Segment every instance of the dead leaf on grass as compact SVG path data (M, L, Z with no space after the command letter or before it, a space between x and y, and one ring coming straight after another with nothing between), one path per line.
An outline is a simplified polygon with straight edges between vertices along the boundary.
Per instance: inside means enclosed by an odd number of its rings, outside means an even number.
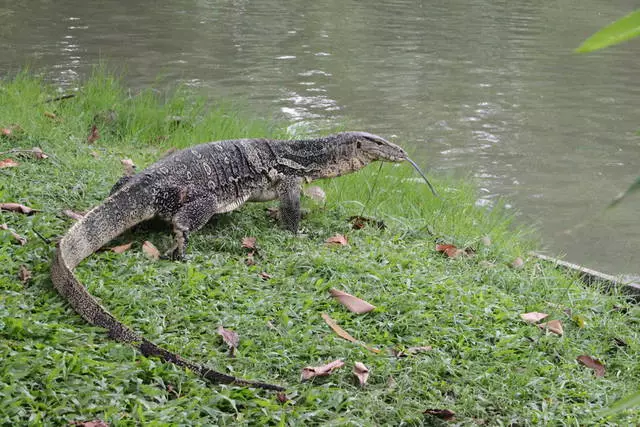
M35 213L40 211L36 210L24 205L16 203L0 203L0 210L15 212L20 213L27 215L31 215Z
M132 176L135 174L136 166L132 160L128 158L124 158L126 159L121 159L121 164L122 164L124 168L124 172L126 176Z
M97 127L94 123L91 128L89 135L87 136L87 140L86 140L88 144L92 144L100 138L99 132Z
M369 312L375 309L375 306L365 301L347 293L333 288L329 291L334 298L343 305L350 311L357 314L361 314Z
M380 351L379 349L373 348L360 341L357 340L347 332L338 325L335 320L325 313L320 314L324 320L327 324L337 335L346 340L363 346L365 348L375 353L379 353Z
M326 194L323 189L318 186L308 186L310 187L305 187L303 191L303 194L313 200L320 203L324 202L326 199Z
M325 243L329 245L337 245L344 246L348 244L348 240L347 240L346 236L345 236L341 234L336 234L336 235L325 240Z
M130 249L133 243L134 242L130 242L125 244L116 246L111 248L110 250L115 253L121 254Z
M524 266L524 261L521 257L517 257L511 262L510 266L515 269L522 269Z
M458 249L455 245L449 244L436 244L435 250L438 252L443 253L449 258L456 258L460 256L471 256L476 252L472 248Z
M543 323L536 325L540 328L544 330L547 330L555 334L562 336L563 334L563 326L561 321L559 320L551 320L551 321Z
M604 365L598 360L590 356L586 355L581 355L577 357L577 361L587 367L594 371L596 377L602 377L605 375L606 369Z
M4 224L0 224L0 229L4 230L9 232L15 240L17 240L20 245L24 245L27 243L27 239L21 236L12 230L8 228L7 224L5 222Z
M259 273L260 278L264 280L267 280L273 277L269 274L265 272L260 272L262 273Z
M355 362L354 367L352 372L356 377L358 380L361 387L365 386L369 376L369 370L363 363L359 362Z
M53 119L53 120L57 119L57 115L54 113L47 111L46 111L42 114L48 118Z
M32 277L32 274L30 270L24 265L20 265L18 276L22 284L27 284Z
M287 396L285 392L279 392L276 394L276 398L278 401L279 402L284 404L290 400L288 396Z
M245 264L248 266L255 265L254 255L254 251L252 251L248 253L246 258L245 260Z
M102 420L96 419L95 420L89 421L72 421L68 424L75 426L84 427L109 427L110 425L106 422Z
M302 369L301 374L301 381L306 381L313 378L320 376L327 376L331 374L335 370L343 367L345 363L339 359L325 365L317 367L306 367Z
M453 411L446 409L428 409L423 412L423 414L432 416L441 419L445 421L453 421L455 418L455 414Z
M149 241L145 241L142 246L142 249L145 254L149 257L154 260L158 260L160 257L160 253L158 249L150 242Z
M242 240L242 246L243 248L252 249L256 249L256 238L254 237L243 237Z
M525 322L529 323L534 324L547 317L548 317L548 314L539 312L527 312L529 313L524 313L520 314L520 316Z
M226 329L222 326L218 326L217 332L222 338L225 343L229 348L229 355L233 357L234 356L239 344L239 336L234 330Z
M6 158L2 160L0 160L0 168L5 168L16 167L20 164L14 160L10 158Z
M76 220L76 221L81 220L84 216L84 214L68 209L64 210L63 209L63 213L70 218Z
M376 227L381 230L386 229L386 224L381 220L377 220L370 218L357 215L359 216L351 216L348 221L352 223L352 229L362 229L368 224L374 225Z

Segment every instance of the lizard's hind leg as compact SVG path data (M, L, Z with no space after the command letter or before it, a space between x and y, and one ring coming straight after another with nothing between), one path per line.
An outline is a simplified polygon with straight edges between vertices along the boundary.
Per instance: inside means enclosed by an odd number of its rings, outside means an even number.
M184 259L188 242L189 234L202 228L211 218L214 214L218 213L218 205L214 197L209 195L204 197L196 198L180 207L180 208L172 218L174 237L174 243L165 256L175 260L180 260Z

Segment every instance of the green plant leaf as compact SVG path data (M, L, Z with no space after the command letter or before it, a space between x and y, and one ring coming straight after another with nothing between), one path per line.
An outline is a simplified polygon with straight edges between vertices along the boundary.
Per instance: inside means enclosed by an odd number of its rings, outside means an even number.
M613 415L621 412L625 410L633 408L640 405L640 391L623 398L613 403L613 405L601 413L601 417L605 417Z
M576 50L577 53L585 53L590 52L623 42L640 35L640 9L631 13L603 28L585 40Z
M608 208L611 208L615 206L621 202L621 201L632 193L637 191L640 190L640 177L638 177L627 189L627 190L622 193L618 196L609 204Z

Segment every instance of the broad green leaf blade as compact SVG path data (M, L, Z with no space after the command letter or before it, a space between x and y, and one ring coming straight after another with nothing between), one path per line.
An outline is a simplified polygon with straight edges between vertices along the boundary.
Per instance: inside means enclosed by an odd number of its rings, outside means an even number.
M601 29L583 42L575 51L581 53L591 52L609 46L620 43L640 35L640 9L633 12L605 27Z
M605 417L616 414L621 412L635 407L640 406L640 392L637 392L621 399L613 403L613 405L604 411L599 414L601 417Z
M613 200L607 208L611 208L615 206L632 193L636 191L640 190L640 177L638 177L634 183L624 192L622 193Z

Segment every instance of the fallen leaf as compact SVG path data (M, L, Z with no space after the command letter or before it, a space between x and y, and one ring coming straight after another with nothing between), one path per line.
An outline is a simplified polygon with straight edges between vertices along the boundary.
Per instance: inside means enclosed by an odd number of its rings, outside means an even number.
M243 248L252 249L256 249L256 238L254 237L243 237L242 242L242 246Z
M234 356L239 344L239 337L237 333L232 330L226 329L222 326L218 326L217 332L222 338L225 343L229 348L229 352L230 356Z
M100 138L99 132L97 127L94 123L91 128L90 132L87 138L87 142L88 144L92 144Z
M368 224L372 224L381 230L386 229L386 225L383 221L357 215L358 216L351 216L348 221L352 223L352 229L360 229L364 228Z
M358 380L361 387L364 387L368 379L369 375L369 370L363 363L359 362L355 362L354 367L352 372L356 377Z
M520 314L520 316L525 322L534 324L547 317L548 317L548 314L539 312L530 312L526 313Z
M56 114L55 114L51 112L46 111L45 110L44 115L47 117L51 119L55 119L57 118Z
M331 245L341 245L343 246L348 244L347 237L341 234L336 234L336 235L325 240L325 243Z
M84 427L109 427L109 424L103 420L95 419L96 420L88 421L72 421L68 424L75 426Z
M365 348L375 353L379 353L381 351L378 349L372 348L368 346L364 343L357 340L353 337L347 332L338 325L330 316L325 313L320 314L324 320L327 324L337 335L346 340L363 346Z
M4 136L11 136L12 132L12 129L8 128L1 128L0 130L0 134Z
M131 159L125 158L126 159L121 159L121 164L123 165L125 174L127 176L131 176L135 174L136 165L134 163Z
M313 200L320 203L324 202L326 199L326 194L322 188L318 186L308 186L310 187L305 187L303 191L303 194Z
M343 360L338 359L325 365L317 367L306 367L302 369L301 374L301 380L304 381L320 376L327 376L331 374L335 370L341 368L344 364Z
M34 213L38 212L38 210L33 209L24 205L16 203L0 203L0 210L15 212L20 213L27 215L30 215Z
M112 252L120 254L130 249L133 243L134 242L130 242L125 244L113 247L110 249Z
M551 321L539 324L537 326L542 329L547 330L555 334L562 336L563 334L563 329L562 322L558 320L551 320Z
M596 377L603 377L606 371L605 366L598 360L590 356L586 355L581 355L577 357L577 361L587 367L594 371Z
M154 260L158 260L160 257L160 253L156 247L150 242L149 241L145 241L142 246L142 249L145 254L149 257Z
M260 272L262 273L259 273L260 278L264 280L267 280L273 277L269 274L265 272Z
M16 167L20 164L14 160L10 158L5 158L7 159L0 160L0 168L3 168Z
M430 415L443 420L448 421L453 421L455 418L455 414L453 411L446 409L428 409L423 412L423 414L428 415Z
M285 392L278 392L276 395L276 399L281 403L285 403L289 401L290 400L288 396L287 396Z
M357 314L361 314L369 312L375 309L375 306L365 301L347 293L333 288L329 291L334 298L343 305L350 311Z
M85 216L81 213L79 213L69 209L63 210L63 212L66 216L67 216L77 221L82 219Z
M31 272L25 265L21 265L19 269L18 276L20 280L23 284L27 284L32 277L32 273Z
M8 228L7 224L6 223L4 224L0 224L0 229L4 230L9 232L15 240L17 240L20 245L24 245L27 243L27 239L19 235L12 230Z
M517 258L513 260L511 264L510 264L512 268L517 269L522 269L524 266L524 261L521 257L517 257Z
M245 264L248 266L255 265L254 255L254 251L252 251L248 253L246 258L245 260Z
M37 147L33 147L31 150L31 151L36 159L47 159L49 156L45 153L43 152L41 148Z
M435 251L443 253L449 258L455 258L461 256L469 256L474 254L476 252L472 248L458 249L455 245L449 244L436 244Z

